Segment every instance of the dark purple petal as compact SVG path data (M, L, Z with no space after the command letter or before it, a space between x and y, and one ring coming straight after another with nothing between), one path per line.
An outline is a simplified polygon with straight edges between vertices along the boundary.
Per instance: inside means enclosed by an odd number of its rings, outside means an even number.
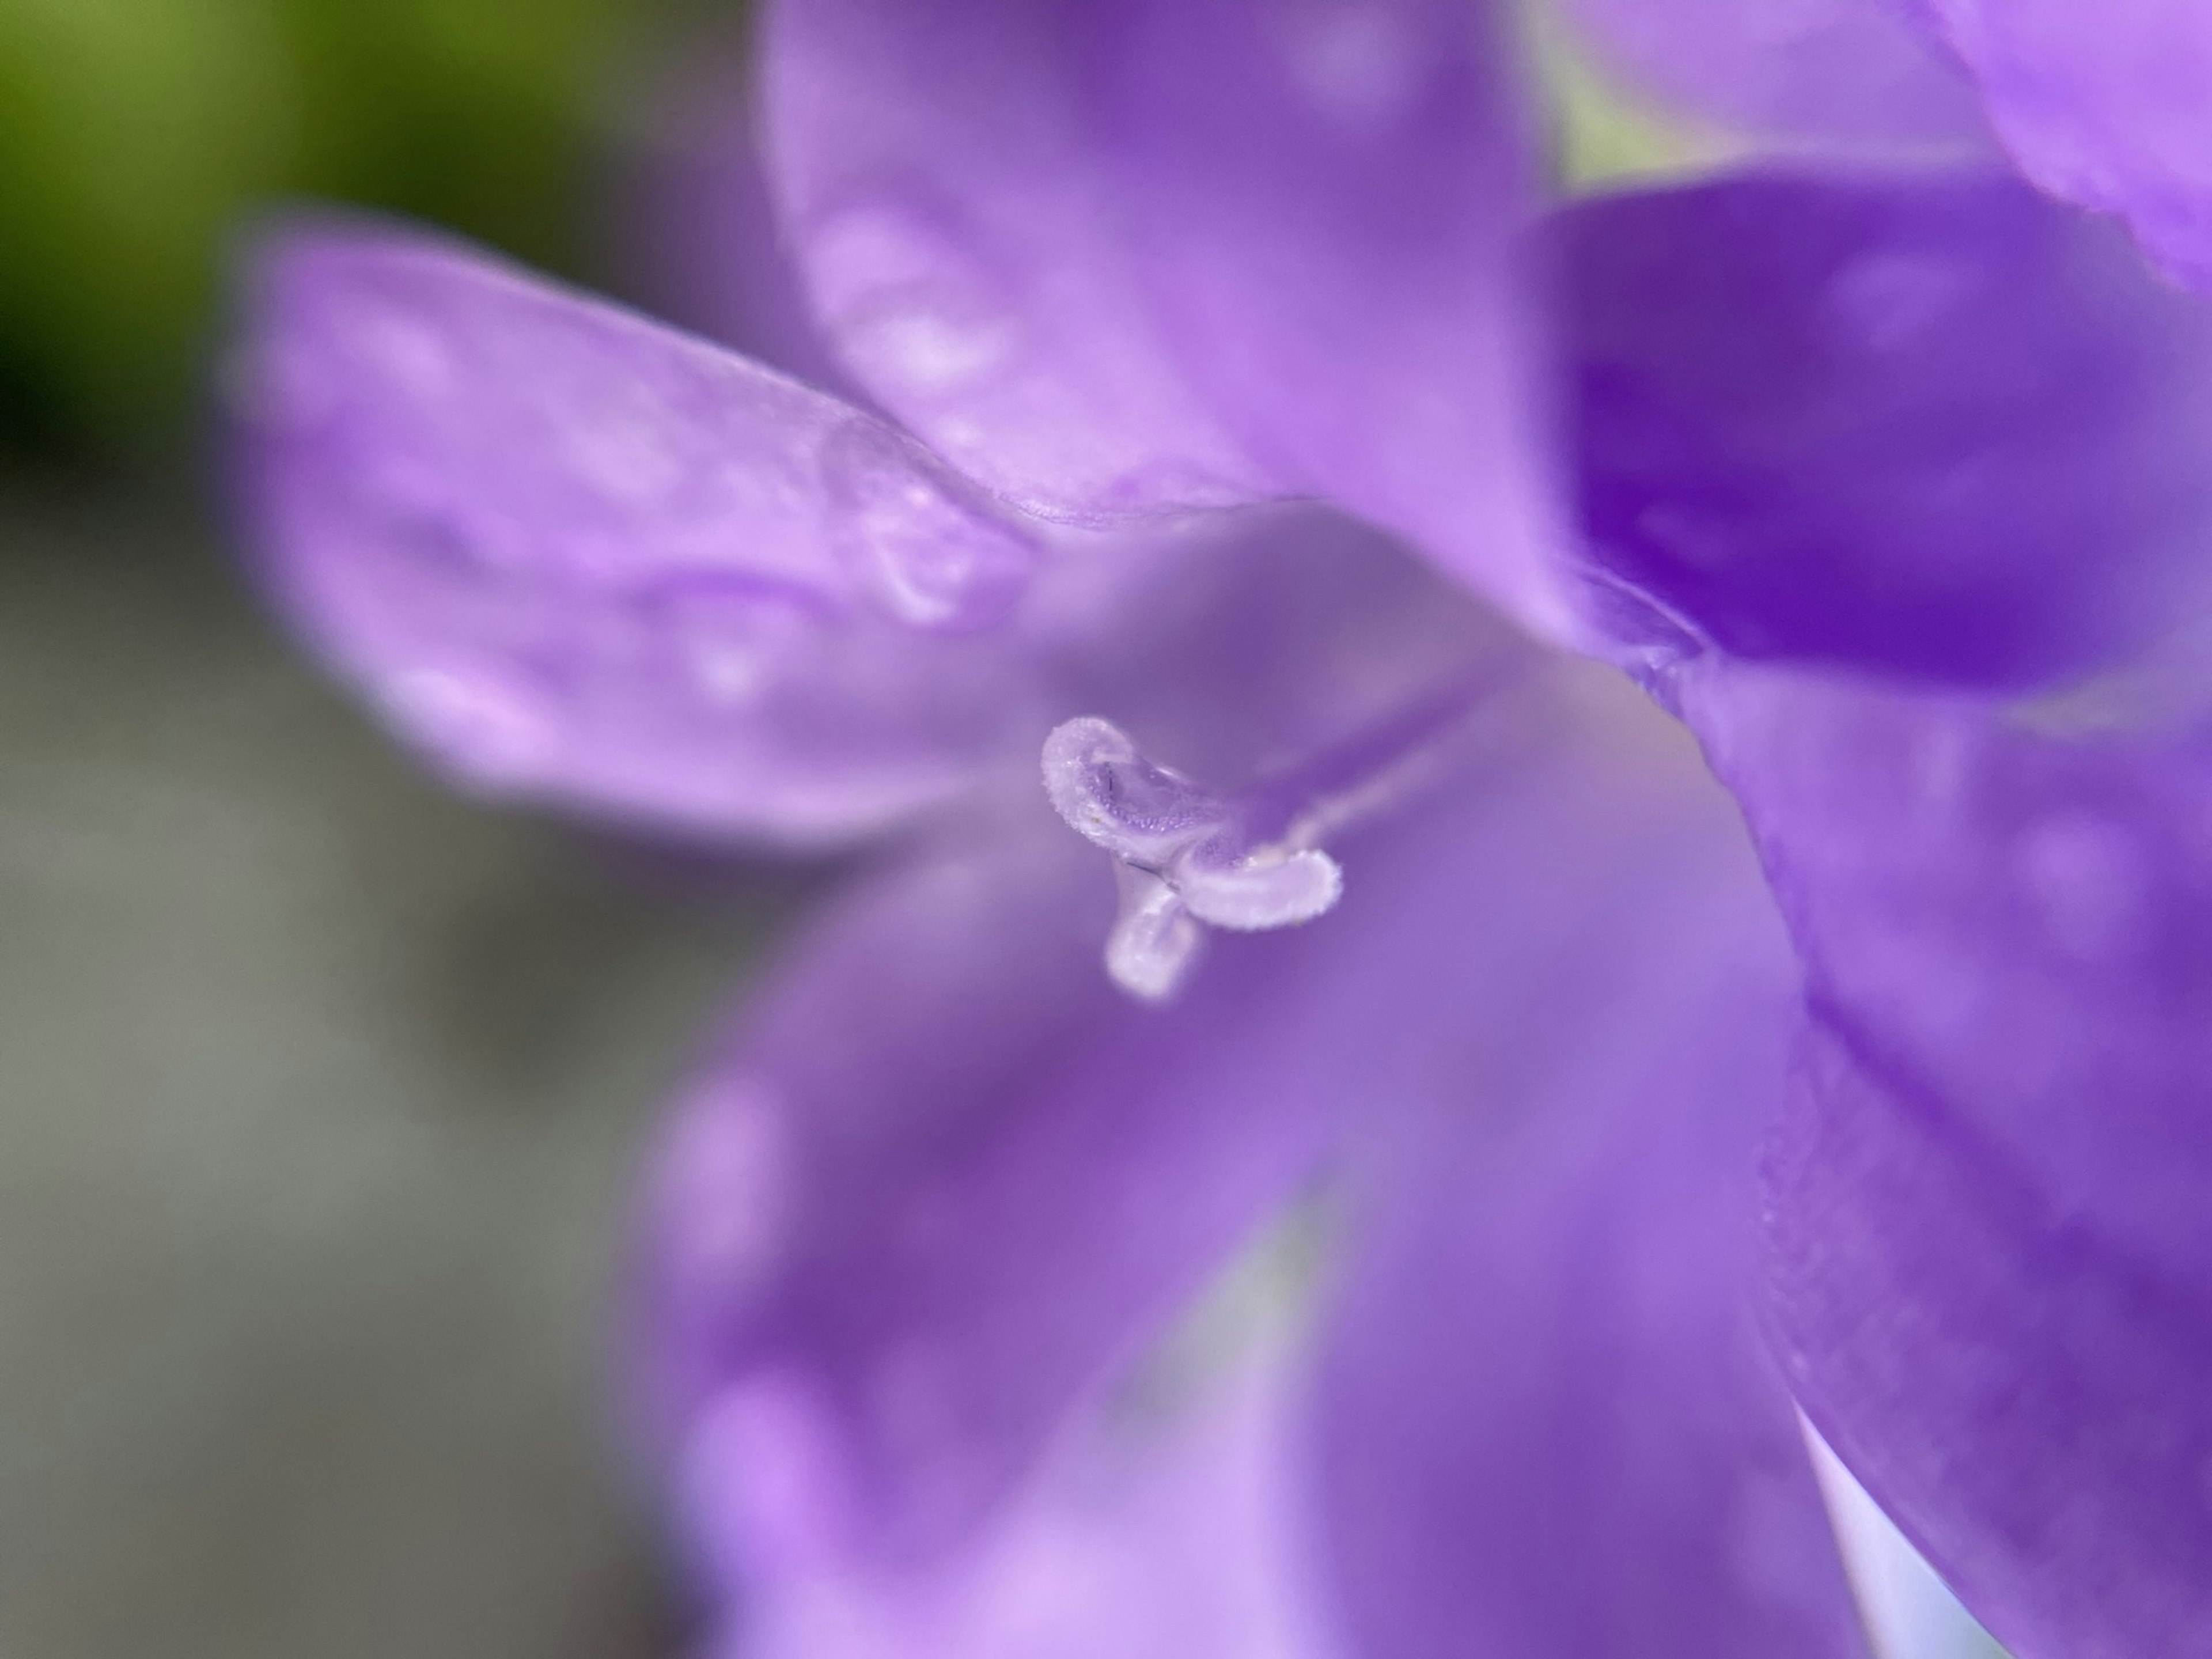
M945 455L994 489L1044 513L1091 520L1295 495L1321 495L1414 538L1537 620L1565 627L1544 555L1551 545L1528 399L1526 316L1510 290L1509 242L1529 207L1532 167L1509 28L1465 0L1144 0L1039 7L1015 0L782 0L769 15L765 65L770 157L797 256L825 327L861 380Z
M2061 198L2123 216L2153 257L2199 290L2212 291L2212 11L2197 0L2118 0L2087 6L2076 0L1919 0L1979 82L1991 121L2028 176Z
M1554 234L1577 383L1580 490L1586 529L1601 568L1733 656L1830 661L1949 682L2026 684L2081 670L2134 647L2203 597L2212 529L2212 313L2150 277L2122 237L2008 180L1966 177L1850 182L1767 176L1586 203L1561 216Z
M1654 841L1620 868L1582 872L1588 897L1522 957L1521 978L1491 982L1474 1032L1424 1111L1380 1126L1362 1218L1367 1236L1330 1340L1321 1407L1333 1540L1362 1659L1453 1659L1475 1654L1605 1659L1830 1659L1865 1650L1793 1409L1750 1317L1755 1262L1751 1158L1758 1128L1779 1094L1796 1004L1789 956L1748 858L1723 821L1704 839ZM1540 879L1570 877L1535 857Z
M1953 60L1885 0L1565 0L1565 10L1604 65L1682 111L1748 134L1803 142L1826 150L1979 151L1990 143L1974 88Z
M962 636L1019 599L1036 555L1028 534L892 428L744 360L419 234L340 222L305 222L273 236L259 251L240 359L242 471L270 586L307 638L438 763L470 784L708 832L831 839L861 832L964 785L1026 695L1016 663Z
M2022 1655L2102 1658L2199 1650L2212 1638L2212 744L2202 733L2059 738L1984 706L1736 672L1693 676L1685 704L1746 808L1808 965L1818 1020L1766 1176L1774 1323L1797 1395L1826 1437L1998 1637Z

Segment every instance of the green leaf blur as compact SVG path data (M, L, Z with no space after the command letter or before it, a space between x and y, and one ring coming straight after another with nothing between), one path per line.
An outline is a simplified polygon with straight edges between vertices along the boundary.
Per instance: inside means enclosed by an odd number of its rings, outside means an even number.
M572 264L575 181L595 88L635 0L0 0L0 445L97 456L157 443L189 409L230 232L271 197L313 193L426 216L556 267Z

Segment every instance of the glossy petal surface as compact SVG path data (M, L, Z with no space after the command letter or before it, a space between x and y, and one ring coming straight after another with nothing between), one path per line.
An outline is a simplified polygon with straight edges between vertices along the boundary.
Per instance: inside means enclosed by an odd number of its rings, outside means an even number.
M2212 313L2148 276L2123 237L2008 180L1969 177L1844 182L1773 175L1584 204L1561 216L1554 232L1578 391L1577 434L1583 518L1600 567L1734 657L1838 661L1910 677L1972 684L2031 684L2097 665L2140 644L2203 599L2212 532Z
M2190 1651L2212 1640L2212 1515L2204 1481L2212 1463L2212 750L2202 733L2063 738L2033 732L1986 707L1765 676L1716 674L1689 688L1686 706L1746 807L1807 962L1819 1018L1766 1176L1774 1318L1795 1389L1823 1434L1996 1635L2028 1659Z
M1340 1583L1364 1659L1565 1658L1836 1659L1864 1652L1856 1620L1788 1397L1754 1331L1752 1158L1758 1127L1779 1094L1796 999L1789 957L1748 858L1726 823L1607 848L1570 817L1503 872L1583 892L1580 904L1553 899L1561 925L1524 952L1517 981L1492 981L1444 1087L1395 1123L1370 1124L1360 1247L1329 1345L1319 1411ZM1377 1057L1377 1103L1393 1102L1391 1061Z
M1023 4L1020 0L965 0L922 9L886 0L783 0L769 15L765 64L770 157L797 255L829 335L883 403L988 486L1043 512L1091 520L1287 495L1321 494L1414 539L1534 621L1568 626L1544 556L1550 548L1525 371L1528 316L1511 290L1508 244L1530 207L1529 149L1514 87L1510 31L1485 8L1439 0Z
M2152 256L2200 291L2212 292L2212 12L2195 0L2118 0L2091 7L2064 0L1919 0L1979 82L1994 126L2028 175L2047 190L2084 206L2120 215Z
M1599 60L1633 88L1730 130L1802 143L1821 149L1973 152L1989 144L1974 87L1938 46L1883 0L1563 0L1562 9Z
M964 785L1024 692L1006 654L976 647L961 630L995 619L1020 597L1036 554L1027 533L883 423L729 354L423 235L343 222L296 224L262 246L242 359L241 469L270 587L309 640L439 764L470 784L708 832L833 839L866 830Z

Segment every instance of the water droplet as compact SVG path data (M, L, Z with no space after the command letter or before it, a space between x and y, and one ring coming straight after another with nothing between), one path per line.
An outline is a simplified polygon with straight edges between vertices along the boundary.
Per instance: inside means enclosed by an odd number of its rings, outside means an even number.
M367 302L349 309L340 336L348 352L362 368L418 399L428 401L445 397L456 384L455 369L448 346L432 325L390 303Z
M380 688L382 699L397 723L471 778L495 785L514 786L536 781L544 775L556 747L556 735L548 715L516 689L482 673L421 668L401 673Z
M848 567L859 573L866 588L896 619L917 628L957 630L986 627L1004 618L1026 587L1036 559L1036 546L1025 532L915 444L872 421L855 419L825 439L820 458L834 539Z
M979 239L946 213L908 193L852 204L823 221L806 236L805 255L823 319L854 368L873 386L935 398L969 389L995 374L1018 357L1024 336L1022 320L1003 284L975 251Z
M1845 265L1831 281L1826 302L1851 344L1887 352L1909 347L1971 297L1977 283L1973 271L1954 260L1906 252L1882 252L1863 256Z
M2014 871L2034 900L2048 938L2063 954L2083 961L2107 960L2130 954L2139 946L2149 921L2153 884L2133 837L2121 827L2083 811L2066 811L2046 819L2029 829L2014 846Z
M661 616L692 684L709 702L734 708L757 705L769 698L788 670L804 656L820 632L822 622L811 607L794 595L774 589L732 588L676 592L661 600Z
M1398 118L1419 98L1426 79L1427 56L1409 20L1382 6L1327 0L1306 0L1305 3L1285 9L1276 18L1280 53L1290 77L1315 109L1334 122L1355 127L1382 127Z
M557 438L562 458L581 479L611 500L629 506L648 507L671 496L685 480L685 459L671 437L681 417L672 415L654 388L640 383L586 410L575 413L562 422Z
M687 1104L663 1145L659 1160L658 1211L664 1221L672 1269L689 1292L720 1304L763 1283L778 1259L793 1211L793 1157L787 1122L777 1097L757 1079L741 1079L712 1088Z
M696 1517L693 1535L730 1550L730 1559L715 1565L731 1573L799 1574L820 1569L850 1548L857 1530L859 1507L841 1426L821 1393L798 1376L775 1372L751 1376L724 1392L702 1416L682 1448L678 1483L679 1502Z

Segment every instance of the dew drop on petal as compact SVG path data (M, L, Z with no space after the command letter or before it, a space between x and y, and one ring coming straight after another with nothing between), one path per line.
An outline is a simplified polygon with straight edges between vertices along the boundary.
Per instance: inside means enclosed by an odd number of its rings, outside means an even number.
M2071 811L2048 817L2028 830L2015 845L2012 866L2037 909L2048 939L2063 954L2084 961L2106 960L2130 954L2139 945L2148 923L2153 887L2139 852L2125 831L2085 811Z
M1886 352L1905 349L1970 298L1976 283L1972 273L1954 261L1906 252L1884 252L1863 256L1845 265L1831 281L1826 297L1828 307L1847 344Z
M379 688L379 694L397 724L474 778L496 784L526 783L544 775L556 744L556 729L543 712L520 691L487 675L435 669L416 669L402 673Z
M349 355L368 374L404 393L426 402L445 399L455 390L459 379L449 349L433 327L397 307L362 303L350 309L343 343Z
M698 1518L709 1547L727 1558L715 1564L734 1572L805 1573L837 1558L851 1544L859 1510L839 1429L821 1395L797 1376L772 1372L756 1376L727 1390L702 1415L682 1449L678 1500Z
M1022 320L988 264L974 251L975 236L957 231L947 214L903 195L872 199L846 208L822 222L808 236L808 264L822 313L850 364L872 385L925 398L949 396L975 386L1005 368L1022 350Z
M1036 559L1036 545L1015 525L936 465L921 448L870 422L854 421L826 439L819 462L832 515L831 532L842 556L869 592L895 618L915 628L954 630L987 627L1007 615L1025 588Z
M794 1154L787 1118L776 1095L757 1079L739 1079L726 1082L689 1103L673 1127L659 1158L659 1209L665 1218L672 1267L697 1295L723 1304L764 1283L780 1255L794 1213Z
M1380 128L1400 118L1419 99L1425 83L1425 53L1407 20L1384 7L1331 0L1299 0L1279 13L1280 50L1291 78L1316 112L1333 123L1352 128Z

